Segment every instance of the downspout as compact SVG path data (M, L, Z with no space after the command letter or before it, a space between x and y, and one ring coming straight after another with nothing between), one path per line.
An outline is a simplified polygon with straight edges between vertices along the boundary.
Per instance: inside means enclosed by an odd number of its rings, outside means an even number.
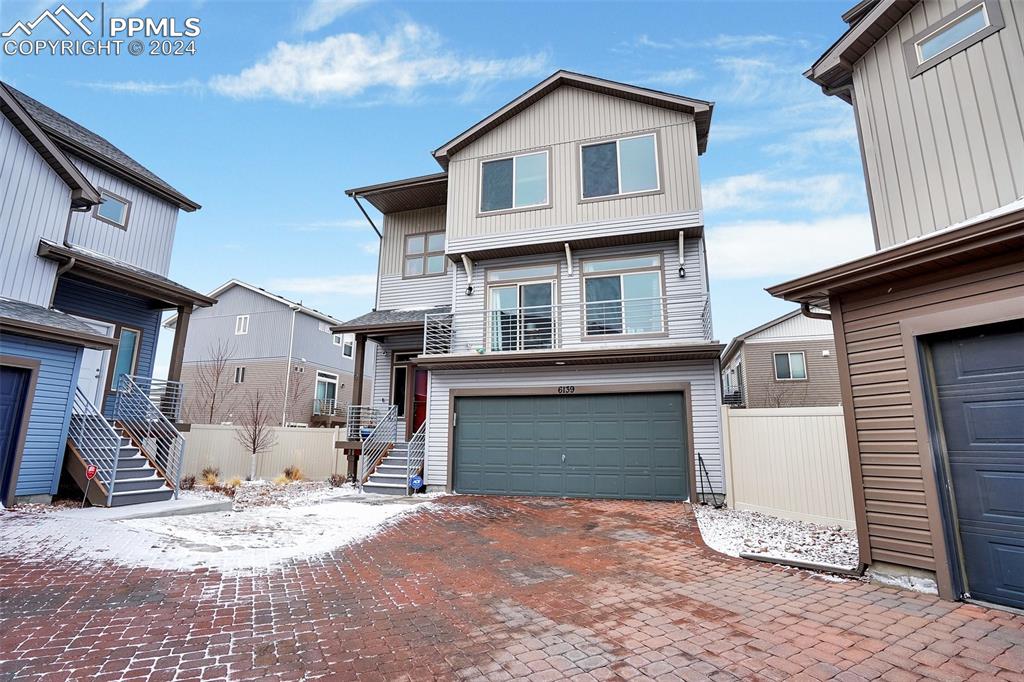
M801 302L801 314L808 318L831 321L833 317L828 313L823 313L812 311L808 302Z
M291 308L293 313L291 323L288 354L286 362L286 380L284 389L284 393L282 415L282 427L286 426L287 422L286 420L288 405L290 377L292 371L292 359L294 336L295 320L298 307L293 305Z

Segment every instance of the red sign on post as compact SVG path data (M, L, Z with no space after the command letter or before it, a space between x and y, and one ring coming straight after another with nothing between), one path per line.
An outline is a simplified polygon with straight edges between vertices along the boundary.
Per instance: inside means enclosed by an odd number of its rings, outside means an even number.
M86 478L91 481L95 476L98 470L97 465L88 465L86 471Z

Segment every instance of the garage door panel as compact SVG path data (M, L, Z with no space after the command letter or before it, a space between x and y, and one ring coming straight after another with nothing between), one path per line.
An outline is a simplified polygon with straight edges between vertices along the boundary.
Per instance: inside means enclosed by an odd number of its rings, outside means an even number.
M641 499L687 499L689 482L685 474L686 444L682 394L664 394L610 394L551 396L475 397L458 398L454 448L454 486L457 492ZM491 453L481 452L474 434L482 432ZM503 402L503 408L481 407L476 403ZM491 428L491 422L500 420L506 428Z
M483 431L481 439L486 442L495 442L504 443L508 441L509 437L509 427L508 423L501 421L493 421L489 420L483 424Z

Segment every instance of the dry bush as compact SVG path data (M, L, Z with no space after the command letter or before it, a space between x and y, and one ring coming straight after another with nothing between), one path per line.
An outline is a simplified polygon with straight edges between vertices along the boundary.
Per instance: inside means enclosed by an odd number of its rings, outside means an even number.
M202 482L206 485L211 487L219 485L220 470L214 467L208 466L201 471L200 477Z
M184 477L180 480L179 487L182 490L194 490L196 483L196 477L192 475L189 475Z
M331 486L336 488L341 487L346 484L348 480L347 476L340 474L335 473L330 476L327 481Z
M282 474L273 479L273 483L276 485L285 485L291 482L286 476Z
M293 482L303 480L304 476L300 468L296 466L288 466L283 471L283 475L289 482Z
M227 485L232 488L237 488L242 484L241 478L235 477L228 482Z

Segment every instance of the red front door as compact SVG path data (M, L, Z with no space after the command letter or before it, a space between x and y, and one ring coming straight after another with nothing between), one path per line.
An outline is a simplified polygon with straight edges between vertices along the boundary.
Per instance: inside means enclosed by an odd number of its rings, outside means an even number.
M409 431L410 435L414 433L422 426L426 419L427 401L427 383L428 371L416 368L413 373L411 403L411 418L409 426Z

